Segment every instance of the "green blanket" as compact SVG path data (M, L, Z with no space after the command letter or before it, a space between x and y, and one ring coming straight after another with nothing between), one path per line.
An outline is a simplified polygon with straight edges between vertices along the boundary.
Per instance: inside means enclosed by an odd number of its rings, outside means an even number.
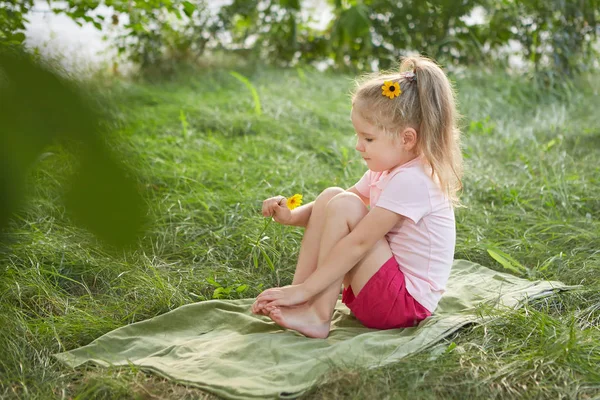
M56 355L58 359L73 367L89 362L105 366L135 365L182 383L193 385L231 399L295 397L322 382L327 373L338 368L371 368L393 363L410 354L418 352L434 344L466 324L483 321L477 314L477 307L483 303L498 307L516 307L527 299L548 295L570 288L559 282L530 281L492 270L464 260L458 260L454 263L447 289L434 315L414 328L380 331L364 328L339 301L333 319L331 333L327 339L309 339L293 331L283 330L265 317L252 315L249 310L253 300L208 301L187 305L151 319L119 328L104 335L86 346Z

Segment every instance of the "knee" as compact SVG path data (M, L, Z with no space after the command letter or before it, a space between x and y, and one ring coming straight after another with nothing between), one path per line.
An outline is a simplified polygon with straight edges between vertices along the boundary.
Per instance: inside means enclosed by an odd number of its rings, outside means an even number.
M338 187L328 187L320 193L318 197L317 196L317 201L323 202L326 204L336 196L346 191L342 188Z
M331 199L327 205L327 214L341 212L345 215L350 216L354 216L361 218L368 213L368 210L359 196L351 192L344 191L343 193L339 193Z

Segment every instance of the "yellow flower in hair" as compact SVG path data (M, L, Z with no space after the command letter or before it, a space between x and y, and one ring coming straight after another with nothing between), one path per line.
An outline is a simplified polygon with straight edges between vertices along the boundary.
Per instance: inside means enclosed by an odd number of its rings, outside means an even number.
M294 194L294 195L287 199L287 207L288 209L292 210L298 207L302 204L302 195L300 194Z
M399 96L402 92L400 88L400 86L398 82L386 81L384 81L384 85L382 87L382 94L392 99L395 97Z

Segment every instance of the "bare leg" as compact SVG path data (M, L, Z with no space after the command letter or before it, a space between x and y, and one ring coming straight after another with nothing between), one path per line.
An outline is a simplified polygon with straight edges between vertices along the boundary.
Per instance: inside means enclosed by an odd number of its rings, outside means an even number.
M317 267L318 260L320 251L319 250L326 218L326 207L330 200L337 195L346 191L344 189L336 187L331 187L324 190L317 198L313 207L302 241L292 285L299 284L305 281Z
M366 283L392 255L386 240L382 238L345 277L341 277L326 289L314 297L306 304L293 308L284 307L271 309L269 316L279 325L296 330L310 337L326 338L329 332L331 317L336 303L342 282L346 277L347 283L351 283L356 296ZM368 212L361 200L357 196L348 193L339 195L328 203L326 221L321 237L318 260L318 269L322 266L327 256L338 241L349 234L352 230Z
M337 195L346 191L338 187L329 187L319 194L314 203L309 220L305 229L300 249L296 268L292 284L300 284L309 277L316 268L318 261L320 244L326 217L326 208L328 203ZM268 312L262 309L255 303L252 308L252 313L259 314L268 315Z

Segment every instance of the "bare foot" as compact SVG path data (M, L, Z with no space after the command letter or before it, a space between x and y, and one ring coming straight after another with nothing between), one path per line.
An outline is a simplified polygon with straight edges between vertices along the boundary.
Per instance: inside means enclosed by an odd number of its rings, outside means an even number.
M261 302L255 301L251 307L251 312L254 313L252 314L269 316L269 309L266 308L268 302ZM302 304L291 306L286 307L287 309L302 307L306 305L306 303L302 303Z
M314 312L312 308L305 304L294 307L278 307L271 310L269 316L273 321L282 327L295 330L308 337L317 338L325 338L328 336L330 328L330 321L322 321Z

